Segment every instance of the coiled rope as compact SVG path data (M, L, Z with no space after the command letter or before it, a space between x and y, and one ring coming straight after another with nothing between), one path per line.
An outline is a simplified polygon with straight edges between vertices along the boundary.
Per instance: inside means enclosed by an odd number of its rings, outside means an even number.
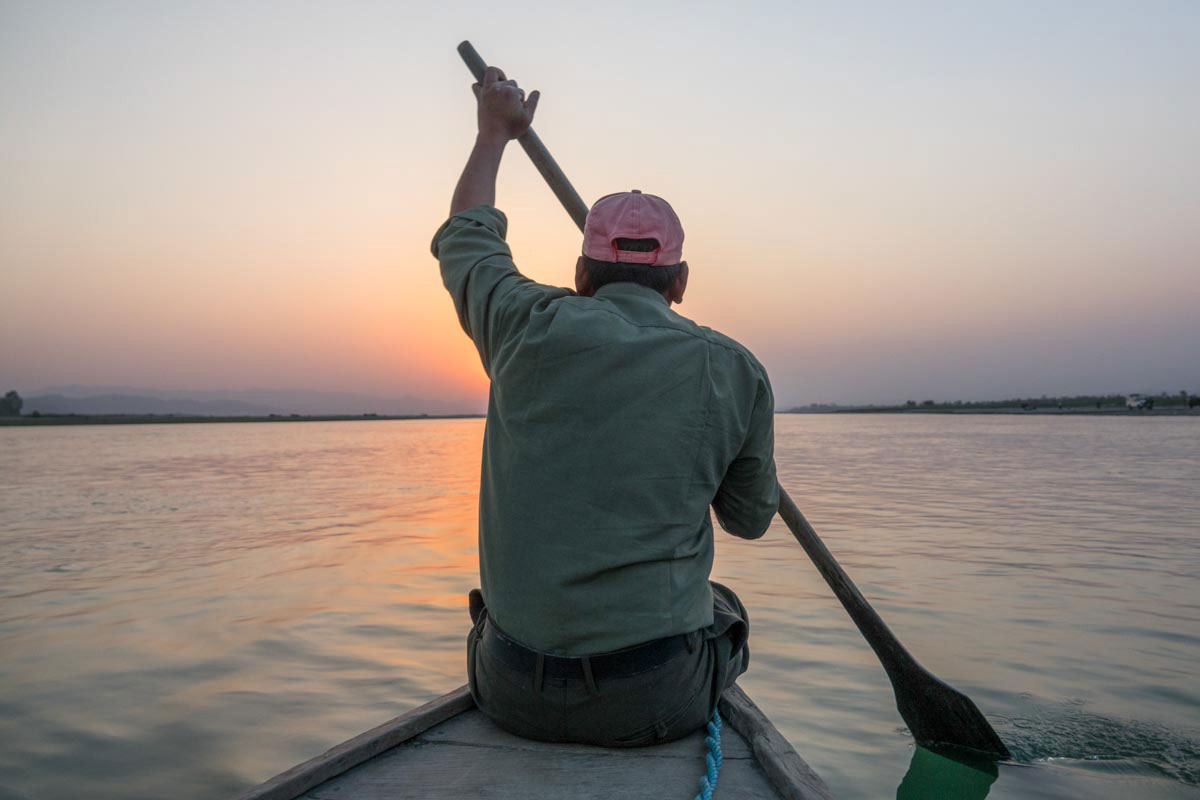
M721 741L721 734L722 722L718 710L714 710L713 718L706 726L708 734L705 738L705 742L709 750L705 757L706 765L706 773L700 779L700 791L696 796L695 800L711 800L713 792L716 786L722 762Z

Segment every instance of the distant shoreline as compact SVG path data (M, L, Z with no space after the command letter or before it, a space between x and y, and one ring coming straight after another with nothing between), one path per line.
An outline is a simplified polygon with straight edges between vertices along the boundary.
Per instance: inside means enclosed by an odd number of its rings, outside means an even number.
M0 417L0 426L93 425L138 424L248 423L359 421L403 420L434 420L484 418L483 414L419 415L388 415L374 414L352 415L282 415L260 416L199 416L177 415L122 415L42 414L38 416L25 415L18 417Z
M1004 415L1097 416L1132 417L1167 416L1200 417L1200 407L1190 408L1180 406L1133 410L1122 408L1061 408L1050 407L1023 409L1019 407L995 407L989 408L919 407L881 407L822 409L815 410L795 409L777 412L781 414L884 414L949 415Z
M411 415L296 415L252 416L123 415L42 414L38 416L0 417L0 427L88 425L194 424L241 423L446 420L451 419L484 419L485 414ZM944 415L1017 415L1136 417L1162 416L1179 417L1200 417L1200 408L1172 407L1136 410L1113 408L1092 409L1082 408L1044 408L1026 409L1006 407L989 408L917 407L880 407L876 408L849 408L813 410L797 409L776 411L781 415L889 414Z

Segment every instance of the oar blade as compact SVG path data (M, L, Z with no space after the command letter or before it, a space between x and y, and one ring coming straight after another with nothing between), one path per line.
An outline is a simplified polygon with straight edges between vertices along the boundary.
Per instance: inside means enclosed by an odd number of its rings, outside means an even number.
M915 663L907 675L892 677L898 710L918 743L931 749L963 749L1005 760L1011 759L1011 753L989 722L971 699Z

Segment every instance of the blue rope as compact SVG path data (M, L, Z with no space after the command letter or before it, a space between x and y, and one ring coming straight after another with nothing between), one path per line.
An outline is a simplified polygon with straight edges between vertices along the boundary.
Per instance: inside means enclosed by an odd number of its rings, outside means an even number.
M721 734L722 722L718 710L714 710L713 718L706 726L708 734L705 738L705 742L709 750L705 757L706 765L706 774L700 778L700 791L694 800L711 800L718 778L722 762L721 741Z

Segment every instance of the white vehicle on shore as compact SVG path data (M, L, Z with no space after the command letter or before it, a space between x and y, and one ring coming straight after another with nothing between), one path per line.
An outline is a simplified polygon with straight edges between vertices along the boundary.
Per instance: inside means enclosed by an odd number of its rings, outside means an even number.
M1153 398L1145 397L1139 394L1135 393L1126 396L1126 406L1128 410L1144 410L1152 409L1154 402Z

